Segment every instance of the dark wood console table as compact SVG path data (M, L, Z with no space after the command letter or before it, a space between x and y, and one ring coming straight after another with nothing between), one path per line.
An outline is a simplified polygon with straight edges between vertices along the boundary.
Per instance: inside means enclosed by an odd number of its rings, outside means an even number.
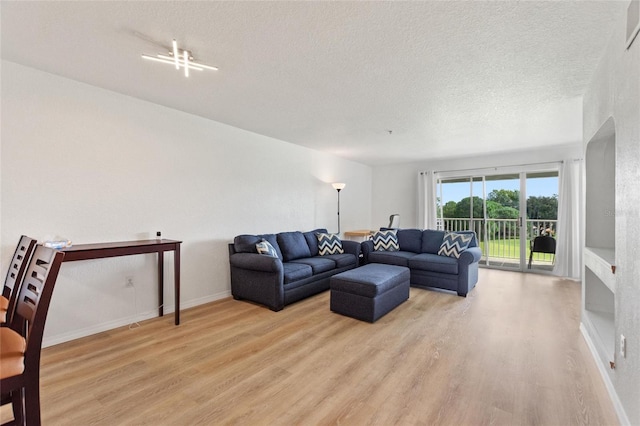
M164 252L170 251L174 251L174 283L175 305L175 325L179 325L180 321L180 247L181 241L170 240L166 239L155 239L149 240L87 244L76 245L62 250L65 254L62 262L96 259L141 254L158 253L158 284L159 306L159 316L163 316L164 292L163 293L164 277Z

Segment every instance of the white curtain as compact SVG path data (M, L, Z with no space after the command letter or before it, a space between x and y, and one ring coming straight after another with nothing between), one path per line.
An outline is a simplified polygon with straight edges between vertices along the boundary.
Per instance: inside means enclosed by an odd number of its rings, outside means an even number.
M437 180L433 171L428 171L426 172L421 172L418 177L418 224L421 229L436 229L437 223L437 210L436 201L437 193L436 184Z
M582 161L569 159L564 161L560 169L559 178L559 191L557 237L556 255L553 273L559 276L577 279L581 279L581 264L582 252L581 229L582 220L581 205L581 170Z

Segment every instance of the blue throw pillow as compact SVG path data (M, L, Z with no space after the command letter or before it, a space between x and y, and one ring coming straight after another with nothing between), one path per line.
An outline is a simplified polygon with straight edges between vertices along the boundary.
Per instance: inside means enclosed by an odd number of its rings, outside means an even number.
M386 230L382 231L378 231L374 233L372 238L374 246L374 251L399 251L399 245L397 237L396 230Z
M437 255L442 255L457 258L468 248L473 238L473 234L464 234L452 232L446 234L443 240Z
M318 243L319 255L322 256L336 254L340 254L344 253L341 241L336 234L321 233L317 233L316 235Z
M269 242L264 239L263 239L258 243L256 245L256 249L259 254L266 255L271 257L278 258L278 255L275 249Z

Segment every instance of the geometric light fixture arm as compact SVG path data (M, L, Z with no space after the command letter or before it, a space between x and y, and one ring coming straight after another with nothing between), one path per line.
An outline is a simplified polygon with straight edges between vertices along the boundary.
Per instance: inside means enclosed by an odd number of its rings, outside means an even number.
M206 69L210 70L217 71L217 67L207 65L196 62L189 51L183 49L182 52L180 50L175 39L172 41L172 51L168 52L168 54L160 54L153 56L142 54L142 58L162 63L170 64L175 66L176 70L182 68L184 69L185 77L189 77L189 70L193 70L202 71Z

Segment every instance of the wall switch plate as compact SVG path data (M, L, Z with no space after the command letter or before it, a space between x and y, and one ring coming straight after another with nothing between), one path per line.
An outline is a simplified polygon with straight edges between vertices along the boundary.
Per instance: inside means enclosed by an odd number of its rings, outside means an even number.
M620 354L624 359L626 356L626 338L625 336L621 334L620 337Z

